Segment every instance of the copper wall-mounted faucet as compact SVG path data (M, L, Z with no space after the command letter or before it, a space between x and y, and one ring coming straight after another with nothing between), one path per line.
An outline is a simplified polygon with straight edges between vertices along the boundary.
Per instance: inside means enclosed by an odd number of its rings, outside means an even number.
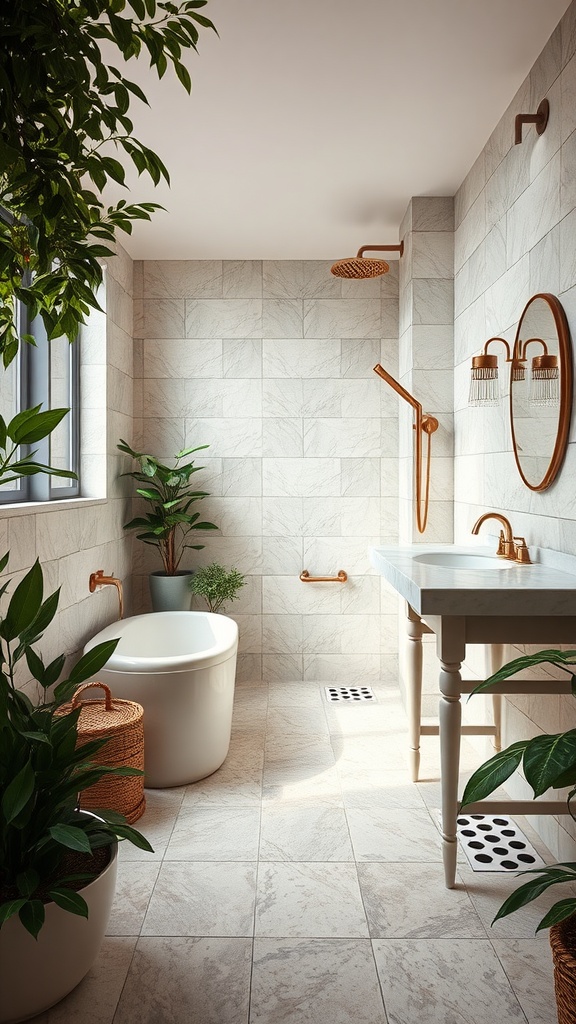
M119 619L123 619L123 594L122 581L114 576L105 576L104 571L101 569L90 575L89 580L89 587L90 593L94 593L97 587L108 585L115 586L117 590L119 603Z

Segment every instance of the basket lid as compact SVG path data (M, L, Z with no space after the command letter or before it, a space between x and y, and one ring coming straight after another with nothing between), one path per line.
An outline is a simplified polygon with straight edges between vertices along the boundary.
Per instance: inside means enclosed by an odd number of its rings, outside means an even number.
M58 714L66 714L80 706L81 710L78 722L78 732L84 736L90 734L95 736L109 734L116 731L121 731L141 721L143 717L143 706L136 702L112 697L110 689L106 684L99 682L92 682L80 686L76 691L72 700L58 709ZM85 700L79 700L82 691L99 687L105 690L105 697Z

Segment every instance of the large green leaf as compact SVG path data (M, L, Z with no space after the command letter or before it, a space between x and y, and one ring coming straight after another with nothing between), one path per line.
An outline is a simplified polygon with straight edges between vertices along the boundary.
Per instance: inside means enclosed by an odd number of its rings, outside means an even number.
M45 908L43 903L39 900L32 900L24 903L19 912L19 917L22 924L31 935L36 939L45 919Z
M538 736L529 742L524 753L523 768L526 779L533 789L535 797L540 796L555 784L556 780L567 772L576 770L576 729L562 734Z
M24 766L16 775L7 787L3 795L1 803L2 812L7 824L15 820L31 798L34 792L35 780L35 774L29 759Z
M499 752L482 765L471 777L466 786L462 798L461 809L470 804L484 799L507 780L519 766L525 749L529 741L520 741Z
M536 899L550 887L557 884L573 883L576 878L574 870L564 870L571 866L562 864L555 867L534 870L526 873L541 876L533 878L521 886L508 897L499 909L492 923L516 911Z
M70 409L62 408L48 410L36 413L33 417L18 425L15 430L14 427L17 417L9 425L9 435L15 444L33 444L47 436L56 428Z
M66 888L54 887L49 890L49 896L60 908L69 912L88 919L88 906L84 898L77 892Z
M569 671L569 667L576 664L576 650L562 651L554 649L548 649L531 655L525 655L513 660L502 667L487 679L481 683L472 691L472 695L490 688L494 684L504 681L514 675L542 664L548 663Z
M9 604L6 616L0 628L0 634L7 640L13 640L22 632L29 627L38 614L42 603L43 593L43 575L38 558L35 563L15 589Z
M576 914L576 898L567 898L555 903L540 922L536 931L550 927Z
M79 660L70 673L70 681L79 684L83 682L93 675L97 673L103 668L114 652L119 642L120 638L116 638L96 645Z
M0 926L11 917L19 912L26 902L26 900L22 898L18 899L14 899L6 901L0 904Z
M90 842L83 830L72 825L59 824L49 827L49 833L54 841L67 848L77 851L87 853L91 852Z

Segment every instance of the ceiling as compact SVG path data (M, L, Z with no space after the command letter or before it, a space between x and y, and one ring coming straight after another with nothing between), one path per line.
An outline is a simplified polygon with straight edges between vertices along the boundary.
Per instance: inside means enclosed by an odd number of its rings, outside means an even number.
M198 51L186 60L194 83L189 97L170 73L159 83L144 62L128 64L127 76L143 85L152 109L133 101L136 135L161 155L171 174L171 188L153 189L145 179L131 179L133 201L155 200L167 208L154 216L152 224L136 224L133 236L121 239L133 257L141 259L334 259L355 253L362 244L397 243L399 226L411 195L453 195L569 5L567 0L331 0L209 0L203 12L213 20L220 35L203 30Z

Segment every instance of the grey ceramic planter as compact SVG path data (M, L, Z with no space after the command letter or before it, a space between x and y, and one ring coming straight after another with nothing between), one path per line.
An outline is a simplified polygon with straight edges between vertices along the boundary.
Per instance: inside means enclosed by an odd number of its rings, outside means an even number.
M192 570L178 570L175 575L167 575L162 571L154 572L149 575L149 584L153 611L190 611L191 599L191 593L189 589L190 578L193 574Z

